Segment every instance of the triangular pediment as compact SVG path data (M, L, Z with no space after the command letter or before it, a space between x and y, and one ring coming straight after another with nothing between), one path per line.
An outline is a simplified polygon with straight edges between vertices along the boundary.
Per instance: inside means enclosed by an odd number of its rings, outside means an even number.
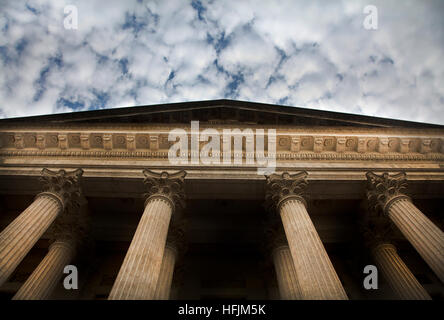
M6 119L0 120L0 123L22 123L69 124L91 124L95 123L106 124L139 124L148 123L152 124L161 123L188 123L194 119L204 123L217 124L247 124L290 126L304 127L309 126L344 127L370 127L381 128L385 127L410 128L440 128L444 126L406 121L388 119L311 109L231 100L213 100L209 101L190 102L128 107L88 111L30 117Z

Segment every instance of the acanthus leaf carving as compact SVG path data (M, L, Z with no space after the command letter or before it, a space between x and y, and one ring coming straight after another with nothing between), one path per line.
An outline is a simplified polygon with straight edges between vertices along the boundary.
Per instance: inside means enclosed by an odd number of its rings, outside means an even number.
M366 191L367 198L372 209L377 211L380 210L385 213L387 212L390 205L394 200L400 197L408 198L408 196L404 194L404 190L406 189L407 185L406 176L405 172L401 172L390 176L387 172L383 173L382 175L378 175L372 172L366 172L367 182L367 193Z
M269 209L279 209L280 206L285 200L293 198L297 198L305 203L304 197L304 192L307 185L306 177L308 175L306 171L302 171L294 174L291 174L287 172L283 172L281 175L277 174L272 174L266 177L266 187L265 206Z
M142 171L145 176L144 183L148 192L144 194L147 199L158 196L165 198L169 200L171 205L172 205L173 209L180 209L185 207L185 202L184 179L187 173L183 170L173 173L169 173L165 171L159 173L146 169Z
M41 174L40 180L43 184L43 193L49 193L54 195L60 200L61 204L64 209L71 206L77 207L79 204L79 200L81 193L80 181L83 174L83 169L78 169L68 172L63 169L58 171L54 171L44 168Z

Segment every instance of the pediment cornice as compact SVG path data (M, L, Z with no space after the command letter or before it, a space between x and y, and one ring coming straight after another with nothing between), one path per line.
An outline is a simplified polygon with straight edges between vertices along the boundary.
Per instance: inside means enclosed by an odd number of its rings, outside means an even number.
M18 118L0 119L0 126L15 124L23 124L30 125L37 124L58 125L63 124L68 125L72 124L77 125L103 124L107 125L116 124L140 125L145 123L154 124L173 124L188 123L192 120L198 120L203 123L220 124L253 124L278 126L282 125L301 126L314 126L335 127L346 126L372 128L432 128L443 129L444 126L429 124L343 113L304 108L243 101L229 100L223 100L200 101L141 106L95 110L69 113Z

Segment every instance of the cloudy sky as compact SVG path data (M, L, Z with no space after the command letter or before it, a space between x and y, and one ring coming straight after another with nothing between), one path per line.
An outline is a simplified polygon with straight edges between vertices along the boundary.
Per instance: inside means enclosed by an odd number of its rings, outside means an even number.
M444 0L361 1L237 0L204 0L124 1L0 0L0 118L139 105L224 98L277 104L444 124ZM377 29L366 30L363 23L368 15L363 9L369 5L375 5L378 14ZM65 25L72 26L73 11L64 12L66 5L75 5L78 15L77 29L66 29Z

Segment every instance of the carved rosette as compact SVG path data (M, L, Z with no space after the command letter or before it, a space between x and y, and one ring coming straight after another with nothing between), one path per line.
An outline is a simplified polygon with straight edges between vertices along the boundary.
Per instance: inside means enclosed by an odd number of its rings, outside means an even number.
M145 207L149 200L158 197L168 200L174 212L184 208L185 206L185 202L184 179L187 173L183 170L175 173L169 173L164 171L160 173L157 173L147 169L146 168L143 172L145 176L144 183L147 189L147 193L143 194L146 198L145 203Z
M279 212L280 207L286 200L295 199L299 200L306 205L306 202L304 198L304 191L308 183L307 184L306 178L308 174L304 171L295 174L291 174L287 172L282 173L281 175L277 174L273 174L266 177L266 188L265 205L267 209L272 210L276 210Z
M81 193L81 188L80 184L83 171L81 168L70 172L64 170L54 171L44 168L42 171L40 179L43 184L43 192L38 195L46 195L51 196L59 201L60 204L63 209L78 210Z
M366 172L367 182L367 199L372 210L379 212L381 211L387 215L390 205L396 200L402 198L411 199L403 193L407 185L405 171L391 176L387 173L383 173L382 175L378 175L372 172Z

